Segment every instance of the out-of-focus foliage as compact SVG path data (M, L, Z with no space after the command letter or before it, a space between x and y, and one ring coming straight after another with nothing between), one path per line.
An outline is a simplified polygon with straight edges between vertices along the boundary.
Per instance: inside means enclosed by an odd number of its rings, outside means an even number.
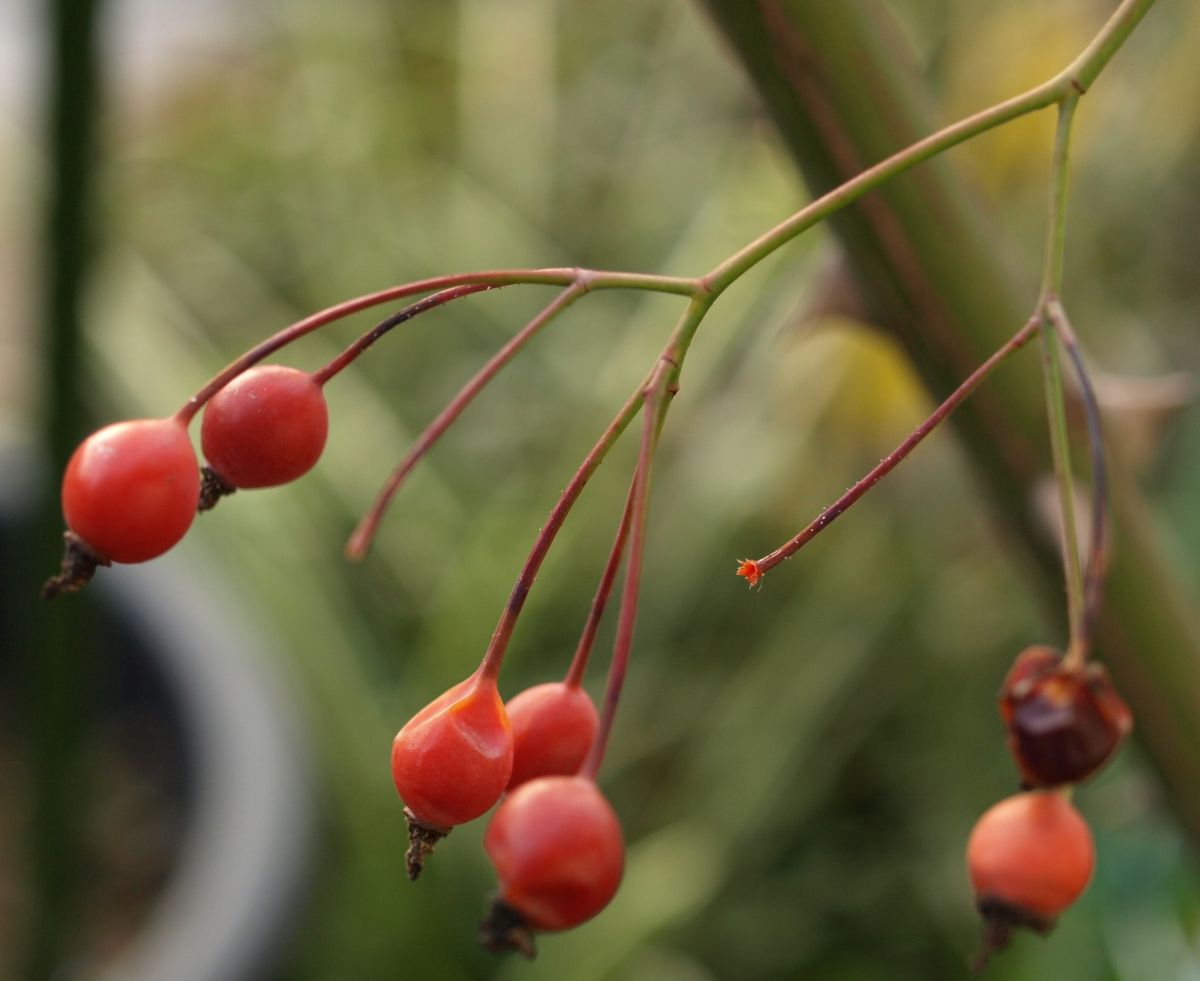
M319 767L321 828L314 880L277 976L305 981L385 978L924 979L961 977L977 931L960 855L974 816L1016 786L995 716L994 691L1010 657L1029 641L1055 642L1003 547L948 434L940 434L823 537L749 593L733 577L734 559L774 548L890 449L929 408L890 342L821 302L833 267L831 243L820 230L784 250L723 297L699 335L670 419L655 481L646 575L631 678L603 778L630 840L626 882L611 908L589 926L543 941L537 962L498 961L474 949L474 926L490 884L476 825L454 831L418 885L403 879L404 824L385 763L391 735L412 712L475 666L533 535L577 462L656 353L680 305L674 299L589 295L498 378L403 489L367 562L348 567L339 545L409 441L469 373L550 296L534 286L476 296L413 322L329 385L330 445L318 469L292 488L239 494L197 523L183 551L216 563L288 655L273 667L292 684ZM104 243L87 333L96 420L170 412L227 360L282 324L347 296L439 272L499 266L572 264L698 274L806 199L742 79L697 9L682 2L302 2L230 5L225 42L182 73L164 59L153 87L118 100L105 120ZM1196 366L1198 119L1200 9L1162 3L1082 105L1072 184L1067 285L1076 323L1098 367L1147 374ZM1093 889L1048 942L1022 938L994 966L994 978L1163 979L1197 973L1197 877L1135 746L1079 798L1099 837L1100 869ZM1110 4L895 0L947 120L1049 76L1091 36ZM563 673L617 520L634 448L629 440L593 482L537 581L501 680L505 694ZM995 211L997 253L1028 268L1039 264L1050 120L1039 116L955 152ZM1187 410L1146 458L1150 482L1189 553L1199 547L1200 415ZM362 317L305 340L276 360L315 368L371 321ZM35 402L4 399L2 433L27 425ZM1029 352L1002 370L1037 372ZM602 655L589 685L600 693Z

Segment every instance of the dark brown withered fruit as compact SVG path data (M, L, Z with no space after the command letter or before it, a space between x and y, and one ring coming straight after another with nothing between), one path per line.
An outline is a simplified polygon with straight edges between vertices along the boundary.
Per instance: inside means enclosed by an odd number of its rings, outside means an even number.
M1106 762L1132 728L1132 715L1103 667L1092 662L1078 667L1067 664L1062 656L1050 647L1031 646L1018 655L1003 684L999 701L1000 713L1006 727L1007 741L1026 788L1048 788L1077 783L1091 776Z

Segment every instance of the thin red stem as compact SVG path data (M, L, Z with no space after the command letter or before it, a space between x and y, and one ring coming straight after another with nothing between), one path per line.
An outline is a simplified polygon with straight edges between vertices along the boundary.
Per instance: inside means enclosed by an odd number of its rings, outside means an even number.
M494 376L548 323L587 290L586 282L577 282L569 286L497 351L473 377L466 383L418 438L393 471L371 507L354 530L345 547L346 556L355 560L361 559L369 548L387 508L404 481L418 463Z
M381 337L397 326L427 311L459 298L479 292L502 288L505 284L473 283L442 290L414 303L386 318L347 347L343 352L312 374L313 380L319 385L323 385L350 364L369 348Z
M558 499L538 535L524 564L494 631L482 661L481 672L494 678L498 673L518 618L542 564L566 518L586 485L618 438L642 406L642 388L638 389L626 402L585 457Z
M1032 318L1011 338L982 364L923 422L894 450L791 540L760 559L743 561L737 572L754 584L768 571L794 554L847 510L894 468L934 429L952 413L992 371L1010 355L1025 345L1038 330L1041 319L1040 315Z
M568 688L577 688L581 685L600 624L608 602L623 555L631 522L633 503L637 482L635 474L627 494L617 533L599 583L583 630L564 682Z
M635 475L629 534L629 549L613 651L597 735L579 771L579 775L594 779L604 758L627 672L637 614L644 555L651 472L658 436L665 413L669 382L678 374L678 364L665 356L657 362L649 383L643 391L644 406L642 435Z
M465 284L513 285L519 283L539 283L549 285L568 285L579 281L584 271L576 269L548 269L538 270L519 269L466 273L435 277L391 287L347 300L311 315L286 327L249 350L216 375L177 412L175 418L186 426L207 401L234 378L271 354L315 330L363 310L410 296Z

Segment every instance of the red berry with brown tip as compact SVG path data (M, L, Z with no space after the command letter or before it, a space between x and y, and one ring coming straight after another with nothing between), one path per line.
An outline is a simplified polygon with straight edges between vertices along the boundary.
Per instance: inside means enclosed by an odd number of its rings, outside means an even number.
M1027 787L1052 787L1081 782L1100 768L1110 757L1132 728L1132 715L1102 666L1092 663L1081 666L1069 665L1056 650L1036 645L1021 652L1006 677L999 700L1000 713L1005 724L1008 744Z
M523 691L505 703L513 733L514 749L513 769L508 786L510 790L535 777L553 775L572 775L577 773L593 743L598 726L598 714L590 697L581 687L561 682L552 682L534 686Z
M1080 896L1090 881L1094 866L1094 848L1091 833L1084 819L1061 792L1031 790L998 802L980 817L969 838L966 854L969 876L986 929L981 962L991 952L1004 946L1013 928L1026 927L1043 933L1050 930L1058 916Z
M495 952L514 948L532 956L532 932L565 930L589 920L606 907L615 894L623 874L624 842L618 817L592 779L581 776L549 776L528 781L508 795L494 815L485 834L484 847L498 874L499 895L481 929L481 942Z
M413 717L395 736L391 757L392 774L398 793L405 803L410 824L409 877L419 876L425 855L432 851L433 845L454 826L477 818L493 806L503 793L512 770L513 744L510 725L494 679L477 673L442 694Z
M199 493L199 466L185 425L173 418L135 420L109 425L87 437L71 455L62 484L62 508L68 528L88 545L99 560L126 563L144 562L165 553L185 535L195 515Z
M247 370L215 394L205 407L201 428L201 447L211 469L228 484L236 488L259 488L287 483L305 474L314 466L323 451L328 431L328 410L321 386L306 372L279 365L260 365Z

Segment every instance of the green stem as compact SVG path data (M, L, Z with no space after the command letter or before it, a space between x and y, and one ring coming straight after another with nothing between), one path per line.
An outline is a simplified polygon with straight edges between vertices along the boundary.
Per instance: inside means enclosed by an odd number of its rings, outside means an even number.
M1047 243L1038 313L1041 325L1043 381L1049 427L1050 442L1060 511L1060 541L1065 577L1070 637L1067 656L1074 663L1087 655L1083 641L1084 587L1080 560L1066 407L1059 361L1057 332L1047 309L1048 304L1056 302L1062 287L1065 244L1066 206L1070 137L1078 95L1063 100L1060 108L1053 149L1047 228Z
M854 202L893 177L963 142L1022 116L1055 104L1073 103L1092 83L1151 6L1155 0L1125 0L1086 49L1064 70L1049 80L1020 94L949 125L921 139L863 171L820 197L722 262L700 281L717 296L754 265L807 229Z
M1078 58L1061 74L1079 94L1085 93L1091 86L1140 21L1154 4L1155 0L1124 0Z
M1043 305L1052 297L1060 297L1062 289L1065 247L1066 219L1066 201L1069 176L1068 169L1070 138L1079 96L1075 95L1064 99L1060 105L1052 155L1050 188L1048 210L1046 247L1039 304Z
M753 266L804 231L849 205L895 176L961 143L1019 117L1060 102L1064 97L1067 83L1057 77L1023 93L943 128L868 168L820 197L722 262L702 279L714 295L719 294Z

